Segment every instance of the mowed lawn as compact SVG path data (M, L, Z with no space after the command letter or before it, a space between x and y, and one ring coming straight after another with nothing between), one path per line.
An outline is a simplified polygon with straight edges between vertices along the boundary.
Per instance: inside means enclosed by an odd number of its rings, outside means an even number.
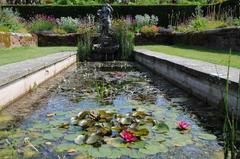
M26 60L48 55L64 51L74 51L78 49L75 47L22 47L20 48L15 48L7 49L1 48L0 51L0 66L3 65L14 63Z
M199 47L194 46L176 45L169 45L171 46L163 45L145 45L143 46L136 46L136 48L140 48L147 49L153 51L160 52L166 54L184 57L194 59L208 62L216 64L224 65L228 66L229 51L225 51L221 50L210 49ZM233 51L231 55L231 67L233 67L240 68L240 52Z

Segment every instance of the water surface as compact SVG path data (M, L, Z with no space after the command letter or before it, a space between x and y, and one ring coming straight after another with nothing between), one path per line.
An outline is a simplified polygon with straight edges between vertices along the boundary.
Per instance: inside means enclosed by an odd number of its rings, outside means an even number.
M214 117L214 109L193 98L160 77L155 75L134 63L124 62L95 62L93 63L83 63L73 66L55 78L47 82L18 101L2 111L0 138L0 158L84 158L179 158L183 159L216 158L222 158L222 150L221 143L215 135L221 134L217 129L221 125L213 125L211 120L218 119L216 115ZM85 111L104 110L124 117L129 113L136 111L140 111L148 113L150 118L156 121L165 123L169 127L169 131L165 133L161 133L153 131L152 126L142 124L140 128L147 128L150 133L134 143L127 143L123 140L115 142L103 142L99 145L79 145L75 144L74 140L78 135L86 133L81 127L70 124L68 128L58 128L65 124L70 123L70 119L75 116L81 111ZM185 131L178 131L176 121L184 121L190 124L191 130ZM9 120L15 121L9 123Z

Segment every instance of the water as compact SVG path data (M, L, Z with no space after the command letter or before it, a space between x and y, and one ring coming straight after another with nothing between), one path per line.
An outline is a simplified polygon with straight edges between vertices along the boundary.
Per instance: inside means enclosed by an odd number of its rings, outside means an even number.
M215 109L189 96L160 77L155 75L134 63L122 62L115 62L103 63L96 62L92 63L83 63L70 68L60 75L44 84L17 102L11 105L6 109L2 111L0 138L0 158L72 158L76 159L81 158L167 158L195 159L204 158L222 158L222 148L221 143L215 135L221 134L218 130L222 126L213 122L212 115ZM139 137L137 142L133 143L126 143L119 137L119 133L114 131L111 133L116 133L118 141L105 135L101 142L93 146L84 144L78 145L74 143L74 139L79 135L88 133L79 126L69 125L71 117L75 116L81 111L103 110L113 112L118 116L125 116L129 113L140 111L150 114L148 118L164 123L169 127L169 131L163 134L152 130L154 125L147 125L143 122L139 128L146 128L149 132L145 137ZM190 124L191 129L187 131L181 131L177 129L176 121L184 121ZM63 124L67 125L68 129L60 128ZM217 120L216 114L213 118Z

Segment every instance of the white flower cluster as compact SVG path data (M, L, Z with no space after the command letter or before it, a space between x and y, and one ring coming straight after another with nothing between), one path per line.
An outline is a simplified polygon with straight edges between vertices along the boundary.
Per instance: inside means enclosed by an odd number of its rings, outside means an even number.
M149 16L148 14L143 14L145 15L136 15L135 18L137 27L141 27L147 25L147 26L156 25L158 24L158 20L159 20L157 16L153 15Z

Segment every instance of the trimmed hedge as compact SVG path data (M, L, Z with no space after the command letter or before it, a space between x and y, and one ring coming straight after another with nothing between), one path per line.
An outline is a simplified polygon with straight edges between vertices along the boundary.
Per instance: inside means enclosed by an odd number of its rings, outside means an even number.
M168 26L166 25L172 24L176 21L183 21L194 14L196 9L197 5L113 5L114 11L114 17L119 17L129 15L134 16L138 14L144 15L145 13L151 15L153 14L159 17L159 24L163 26ZM74 17L84 16L88 14L92 14L96 15L98 9L100 9L103 5L81 5L77 6L45 5L5 5L1 8L13 8L13 10L18 11L22 17L27 18L31 17L37 14L43 14L52 15L56 17L56 18L69 16ZM204 13L212 9L219 10L222 5L225 9L229 6L235 5L234 1L226 2L222 4L210 5L202 5L202 9L204 10Z
M134 15L140 14L142 15L146 13L147 14L151 15L153 14L158 16L159 18L159 22L162 26L166 26L170 23L171 19L171 17L177 17L175 16L170 16L173 15L179 14L179 19L184 19L192 15L195 11L196 5L113 5L114 11L114 17L119 17L129 15L136 16ZM19 12L21 17L28 18L33 16L37 14L43 14L52 15L56 17L56 18L69 16L74 17L84 16L88 14L92 14L96 15L97 11L97 10L101 8L101 5L97 5L71 6L65 6L35 5L34 6L28 5L5 5L1 7L4 8L14 8L12 9ZM204 8L206 7L205 5Z

